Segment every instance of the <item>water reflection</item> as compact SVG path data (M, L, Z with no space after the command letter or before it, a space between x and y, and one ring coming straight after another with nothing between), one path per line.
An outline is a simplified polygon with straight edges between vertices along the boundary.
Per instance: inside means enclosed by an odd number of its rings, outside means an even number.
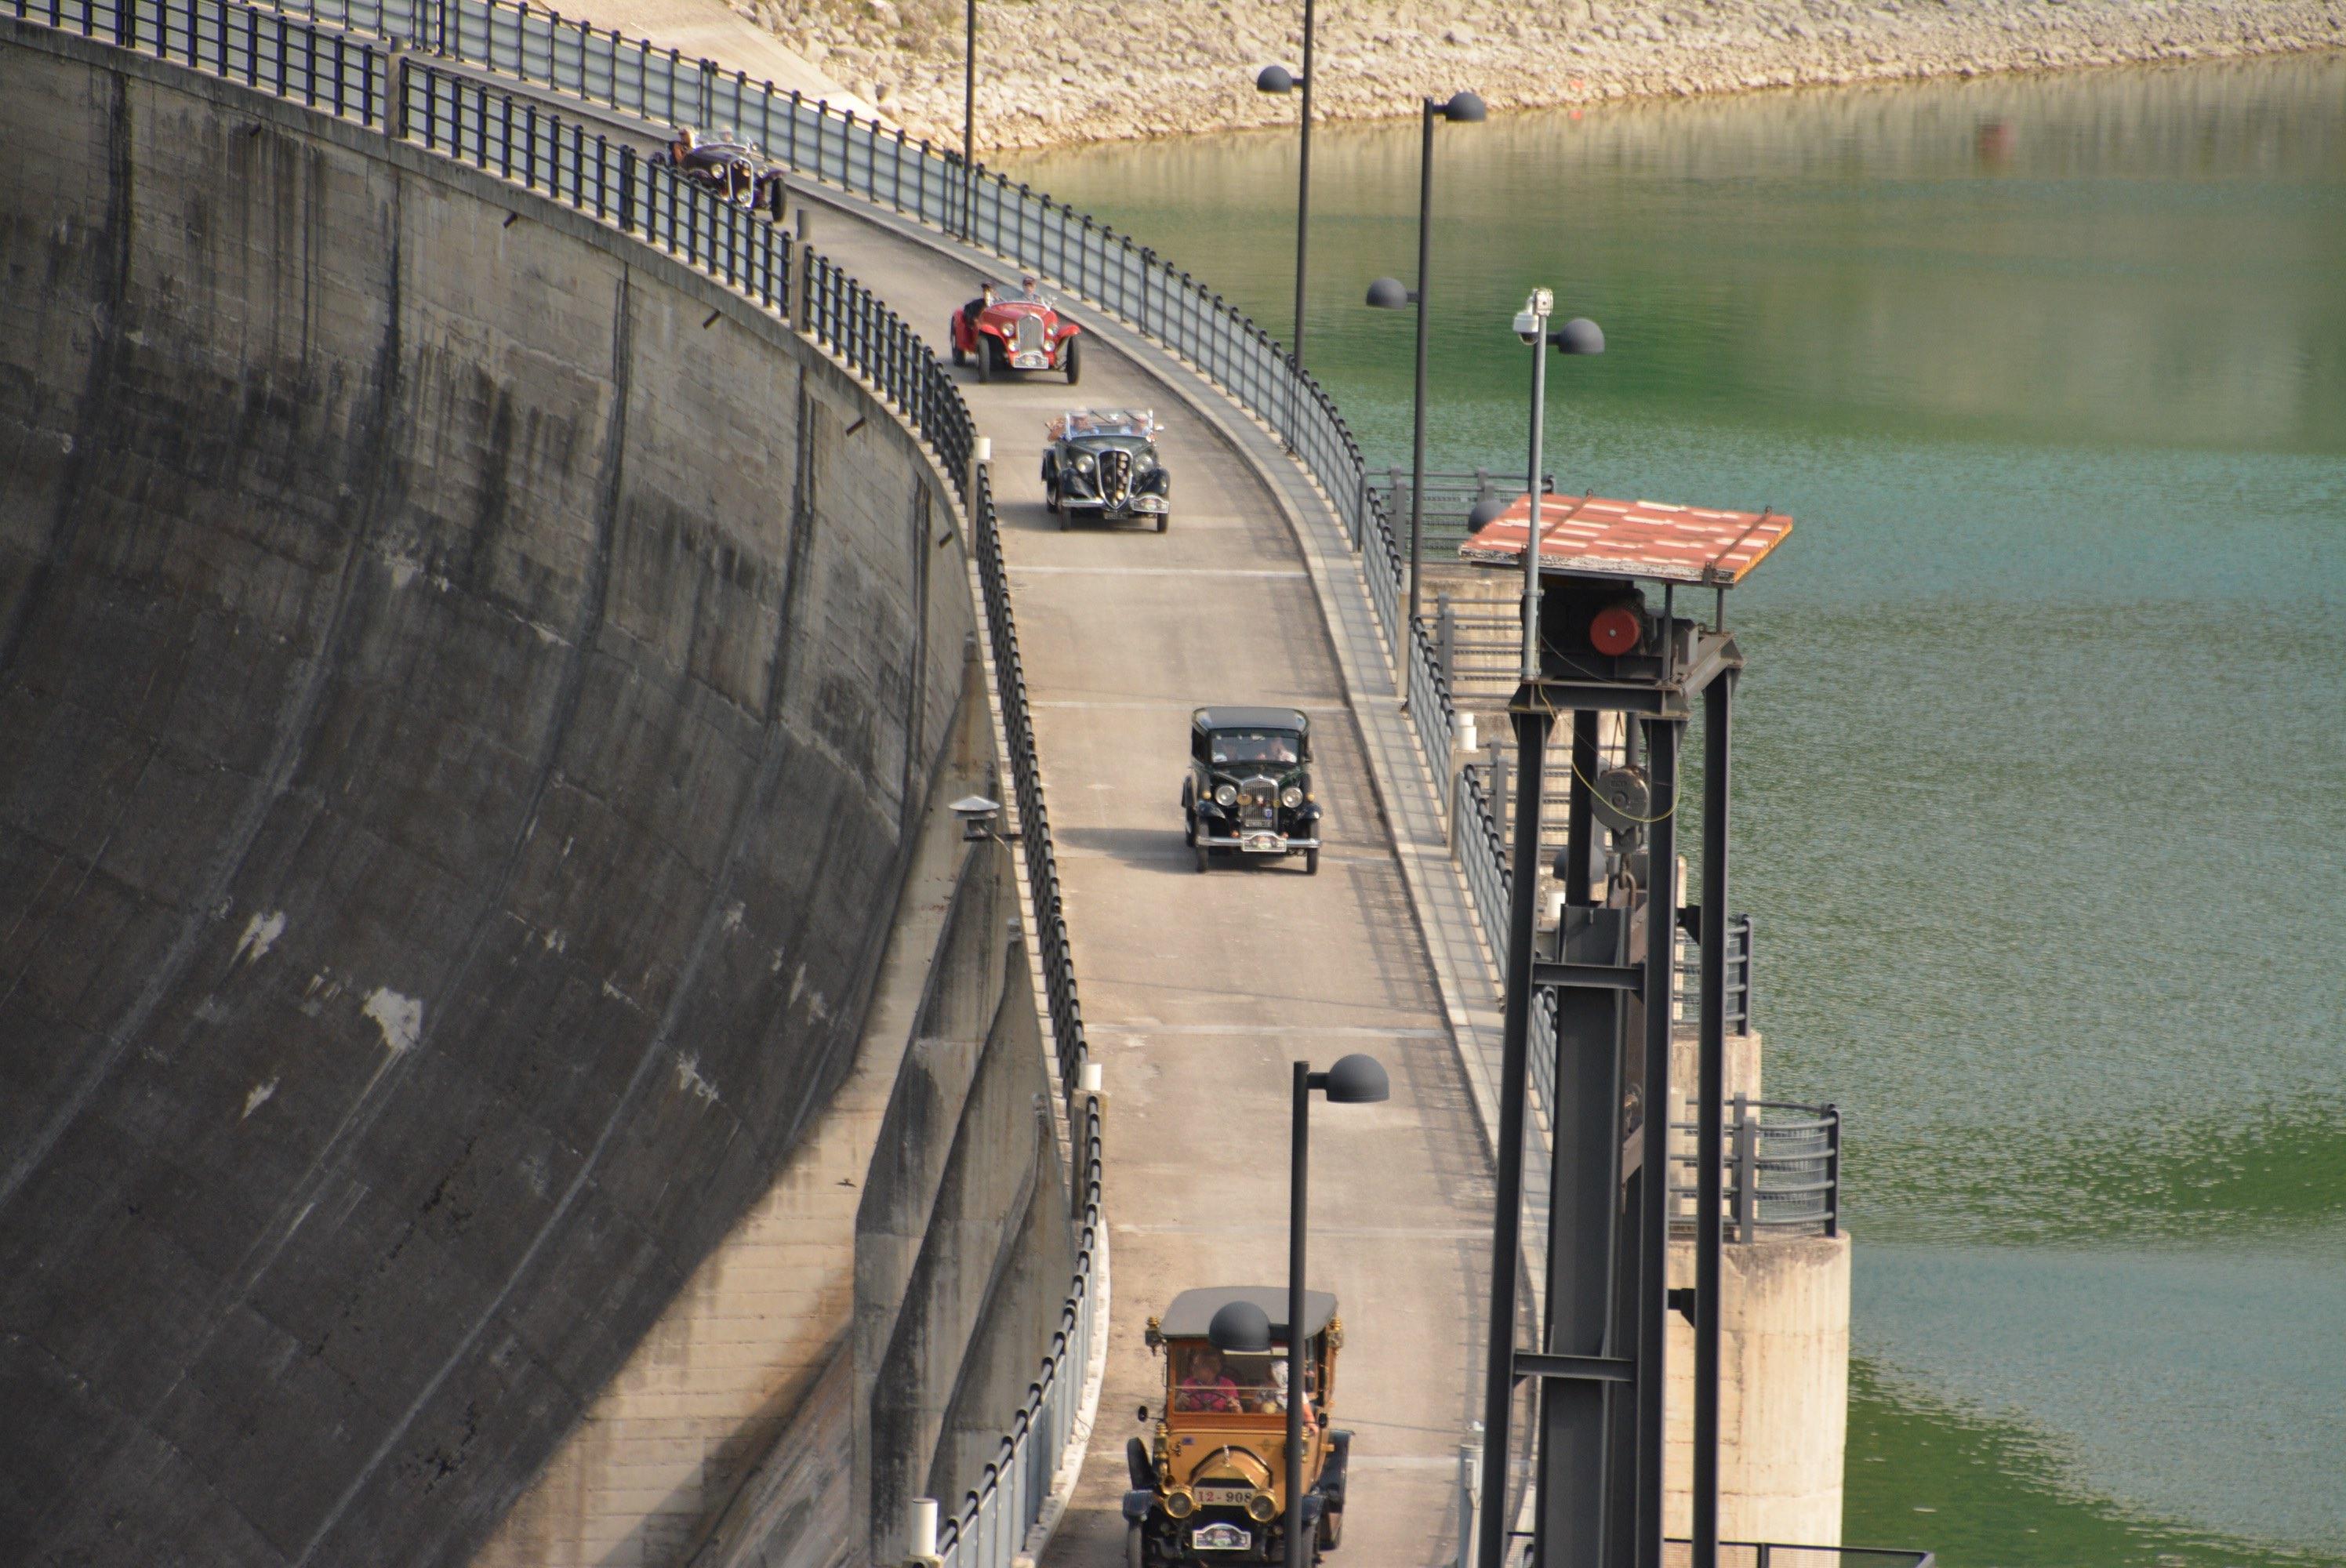
M1831 415L1851 431L2302 451L2346 451L2346 56L2317 56L2272 64L1919 86L1521 117L1440 133L1434 330L1443 402L1471 424L1475 403L1513 403L1515 380L1467 372L1528 287L1544 283L1606 325L1615 350L1603 365L1575 367L1568 396L1595 408L1649 406L1659 393L1686 414L1774 425ZM1160 240L1283 336L1290 316L1279 263L1291 222L1291 150L1283 139L1252 135L1133 151L1096 150L1023 163L1019 174ZM1413 271L1414 137L1351 127L1315 140L1315 363L1406 396L1401 329L1356 307L1369 279Z

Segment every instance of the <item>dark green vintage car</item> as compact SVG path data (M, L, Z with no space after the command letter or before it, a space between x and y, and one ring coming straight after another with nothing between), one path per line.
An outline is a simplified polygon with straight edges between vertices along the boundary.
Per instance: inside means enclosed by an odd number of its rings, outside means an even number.
M1189 771L1180 795L1188 839L1198 872L1207 871L1215 851L1235 851L1243 856L1302 856L1308 874L1316 874L1320 852L1321 809L1312 795L1310 719L1304 712L1288 708L1206 707L1193 712Z
M1170 478L1156 445L1157 423L1150 410L1072 410L1048 423L1041 473L1047 508L1058 517L1063 531L1077 514L1090 514L1103 521L1153 520L1157 533L1166 532L1169 523Z

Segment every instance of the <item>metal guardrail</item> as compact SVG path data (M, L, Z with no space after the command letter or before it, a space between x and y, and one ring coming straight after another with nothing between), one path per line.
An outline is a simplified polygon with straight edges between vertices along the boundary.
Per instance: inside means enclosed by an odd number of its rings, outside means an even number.
M144 54L352 121L528 188L667 252L765 310L782 314L848 365L900 412L938 459L967 508L992 644L1061 1085L1076 1120L1077 1264L1050 1351L980 1482L939 1532L947 1568L1008 1568L1040 1512L1079 1413L1097 1309L1097 1264L1104 1255L1099 1102L1078 1091L1088 1055L994 504L984 473L969 463L974 427L957 384L910 326L864 285L809 247L794 250L786 231L531 101L353 38L323 24L353 20L347 13L312 22L234 0L0 0L15 17ZM646 51L562 53L551 57L603 70L605 86L659 79ZM452 5L439 15L454 27L470 13Z
M1841 1118L1837 1106L1750 1100L1738 1095L1725 1106L1722 1200L1729 1240L1750 1243L1763 1231L1777 1234L1806 1232L1831 1237L1839 1235L1839 1187L1841 1159ZM1696 1188L1692 1179L1672 1178L1672 1227L1691 1230L1695 1224ZM1698 1134L1698 1123L1689 1120L1672 1123L1672 1130L1691 1144ZM1678 1166L1690 1170L1697 1159L1690 1148L1673 1156ZM1769 1120L1767 1112L1789 1113Z
M1454 545L1466 537L1472 508L1484 501L1513 502L1524 479L1520 470L1498 475L1485 467L1467 472L1429 472L1424 474L1424 504L1422 514L1423 534L1428 545ZM1371 493L1383 504L1398 533L1409 517L1412 474L1405 467L1389 466L1368 476ZM1554 474L1543 475L1543 494L1555 494L1556 484Z
M1010 1568L1015 1558L1026 1553L1028 1533L1041 1512L1082 1408L1085 1375L1099 1308L1095 1258L1106 1240L1101 1198L1101 1126L1098 1102L1086 1095L1079 1103L1083 1126L1078 1141L1084 1198L1076 1276L1042 1369L990 1461L952 1517L940 1523L935 1551L942 1568Z
M1749 1033L1751 1026L1752 921L1749 914L1730 915L1726 931L1724 988L1724 1032L1729 1034ZM1699 943L1680 926L1674 934L1674 974L1673 1024L1681 1029L1693 1029L1698 1020L1700 956Z
M1719 1568L1935 1568L1935 1553L1920 1550L1831 1546L1724 1541L1719 1543ZM1674 1546L1689 1544L1682 1538L1671 1538L1667 1543Z

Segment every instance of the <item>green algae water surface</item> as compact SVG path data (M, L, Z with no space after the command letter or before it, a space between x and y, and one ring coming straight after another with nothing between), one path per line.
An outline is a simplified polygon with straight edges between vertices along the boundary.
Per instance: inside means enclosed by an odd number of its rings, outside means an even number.
M1567 489L1793 512L1796 535L1736 598L1753 666L1740 709L1739 903L1758 918L1770 1093L1843 1105L1857 1262L1847 1540L1935 1546L1950 1568L2346 1563L2346 56L1821 93L1516 117L1439 130L1430 451L1436 467L1521 468L1528 362L1505 324L1532 285L1606 326L1607 356L1551 361L1548 463ZM1285 135L1027 158L1015 174L1152 243L1284 336L1291 300L1292 139ZM1376 463L1407 462L1410 324L1357 303L1370 279L1414 268L1415 122L1317 137L1311 357Z

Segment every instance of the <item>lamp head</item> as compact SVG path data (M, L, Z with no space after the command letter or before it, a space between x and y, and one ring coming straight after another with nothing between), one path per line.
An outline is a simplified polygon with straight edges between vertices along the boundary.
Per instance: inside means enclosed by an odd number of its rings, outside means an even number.
M1219 1308L1208 1324L1208 1339L1216 1349L1228 1353L1254 1354L1267 1352L1270 1346L1270 1323L1262 1308L1246 1300L1234 1300Z
M1486 498L1476 503L1468 514L1469 532L1476 532L1504 514L1506 509L1505 504L1494 498Z
M1439 108L1445 118L1454 123L1480 123L1486 118L1486 107L1480 97L1472 91L1463 91L1454 95Z
M1299 84L1296 76L1282 66L1274 64L1262 68L1256 79L1256 86L1259 91L1270 94L1288 94Z
M961 822L964 841L982 841L992 835L994 826L1002 809L1000 803L981 795L974 794L953 802L950 809Z
M1372 1057L1361 1054L1352 1054L1337 1060L1326 1073L1325 1095L1331 1104L1356 1104L1382 1103L1390 1098L1390 1081L1385 1069Z
M1366 302L1370 307L1392 310L1403 309L1415 300L1415 293L1402 285L1398 280L1387 277L1378 279L1369 285L1366 295Z
M1598 324L1586 318L1575 318L1568 321L1552 335L1551 341L1557 349L1567 354L1598 355L1605 351L1604 333Z

